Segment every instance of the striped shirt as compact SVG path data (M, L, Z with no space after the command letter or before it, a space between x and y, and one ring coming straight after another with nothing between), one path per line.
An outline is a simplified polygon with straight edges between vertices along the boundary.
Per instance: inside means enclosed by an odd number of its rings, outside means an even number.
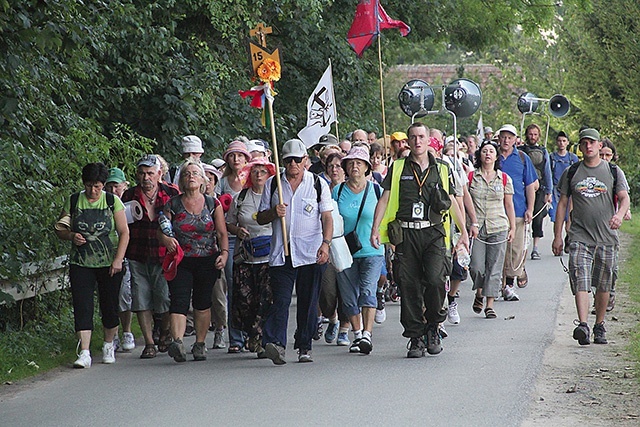
M329 189L324 180L319 179L321 186L321 194L320 203L318 203L315 182L316 176L312 173L305 170L302 181L294 193L283 172L281 178L283 198L283 203L287 204L286 215L286 229L289 243L292 266L297 267L316 263L316 254L323 241L321 213L334 210ZM285 260L281 218L277 217L272 223L273 232L271 242L271 251L269 257L269 266L281 266L285 264ZM262 196L259 211L265 211L275 206L279 203L277 191L271 194L271 181L276 177L271 177L266 182Z

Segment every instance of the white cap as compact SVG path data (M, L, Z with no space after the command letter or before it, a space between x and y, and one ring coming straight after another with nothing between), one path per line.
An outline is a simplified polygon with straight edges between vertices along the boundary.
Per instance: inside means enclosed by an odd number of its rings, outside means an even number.
M282 155L283 159L290 157L303 157L307 155L307 151L306 147L302 141L298 139L290 139L283 144Z
M266 148L260 143L256 140L250 140L248 144L247 145L247 149L250 153L255 151L259 152L264 153L266 152Z
M515 127L516 126L514 126L510 124L506 124L502 126L497 132L499 134L503 131L505 131L511 133L515 136L519 135Z
M182 154L191 153L204 153L203 146L201 139L197 136L193 135L189 135L182 138Z

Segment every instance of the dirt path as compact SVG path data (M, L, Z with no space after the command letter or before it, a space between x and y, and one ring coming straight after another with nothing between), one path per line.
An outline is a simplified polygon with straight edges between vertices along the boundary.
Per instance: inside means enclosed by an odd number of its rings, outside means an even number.
M613 426L640 426L640 385L636 377L636 366L628 357L629 332L640 320L640 314L633 313L628 301L628 284L618 283L615 309L605 317L608 345L579 346L572 338L573 321L576 317L574 301L567 282L558 313L554 342L545 352L542 371L537 380L529 414L523 423L523 427L551 426L580 427L595 425L604 427ZM621 261L628 255L628 237L621 235ZM589 322L591 327L595 316L590 316Z

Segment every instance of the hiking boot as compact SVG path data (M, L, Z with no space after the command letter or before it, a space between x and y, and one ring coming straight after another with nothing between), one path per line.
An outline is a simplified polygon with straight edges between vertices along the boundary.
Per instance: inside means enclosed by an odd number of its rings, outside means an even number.
M115 358L115 347L113 342L104 342L103 345L102 352L103 354L102 363L107 364L111 364L115 363L116 359Z
M174 341L169 345L168 352L169 356L173 358L176 362L186 362L186 354L182 340L178 339Z
M122 350L128 352L132 351L136 347L134 335L130 332L124 332L123 336L122 345Z
M298 354L298 362L301 363L306 363L313 362L313 360L311 354L311 350L303 349L299 349Z
M364 337L358 343L359 352L367 355L371 353L373 346L370 337L366 336L362 336Z
M226 345L224 337L224 330L216 330L214 333L214 341L212 347L212 349L222 349L226 347Z
M407 354L407 358L420 358L425 356L425 344L422 337L414 337L409 340L407 347L408 351Z
M90 368L92 363L92 361L89 350L82 350L78 355L78 356L77 360L73 363L73 367L76 368L82 369L83 368Z
M193 359L196 361L201 361L206 360L206 350L205 343L203 342L197 342L192 345L191 351L193 355Z
M459 324L460 320L460 317L457 308L458 305L456 300L454 299L448 307L447 320L448 318L449 323L454 324Z
M590 345L590 332L588 324L585 322L579 322L577 320L573 323L577 325L573 332L573 338L578 341L580 345Z
M282 365L286 364L285 355L285 347L281 346L274 343L267 343L265 347L265 356L271 360L274 364L278 365Z
M437 325L428 325L427 332L425 336L426 346L427 352L432 355L438 354L442 351L441 338L440 332Z
M607 344L608 342L606 338L606 330L604 326L604 320L603 322L594 324L593 330L594 338L593 342L596 344Z
M339 323L329 323L326 330L324 334L325 342L329 344L331 344L337 338L339 327Z

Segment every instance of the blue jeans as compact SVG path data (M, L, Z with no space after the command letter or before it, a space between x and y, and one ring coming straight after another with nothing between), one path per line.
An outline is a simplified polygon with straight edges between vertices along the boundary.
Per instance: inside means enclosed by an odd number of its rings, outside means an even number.
M381 255L362 258L354 258L352 266L337 274L339 288L343 303L345 314L352 316L359 314L362 307L377 307L377 300L376 295L378 282L384 262L384 256Z
M297 330L295 336L294 349L310 350L312 346L312 338L317 328L318 301L320 290L321 277L326 265L311 264L293 268L290 257L286 257L284 266L269 267L270 281L273 294L273 301L267 312L263 327L263 347L268 343L274 343L286 347L287 341L287 327L294 283L297 296Z
M227 285L227 314L228 318L227 321L228 325L229 345L230 347L235 346L243 347L245 339L241 330L232 327L231 318L233 299L232 297L233 293L233 258L236 241L236 237L233 236L228 239L229 249L228 258L224 268Z

